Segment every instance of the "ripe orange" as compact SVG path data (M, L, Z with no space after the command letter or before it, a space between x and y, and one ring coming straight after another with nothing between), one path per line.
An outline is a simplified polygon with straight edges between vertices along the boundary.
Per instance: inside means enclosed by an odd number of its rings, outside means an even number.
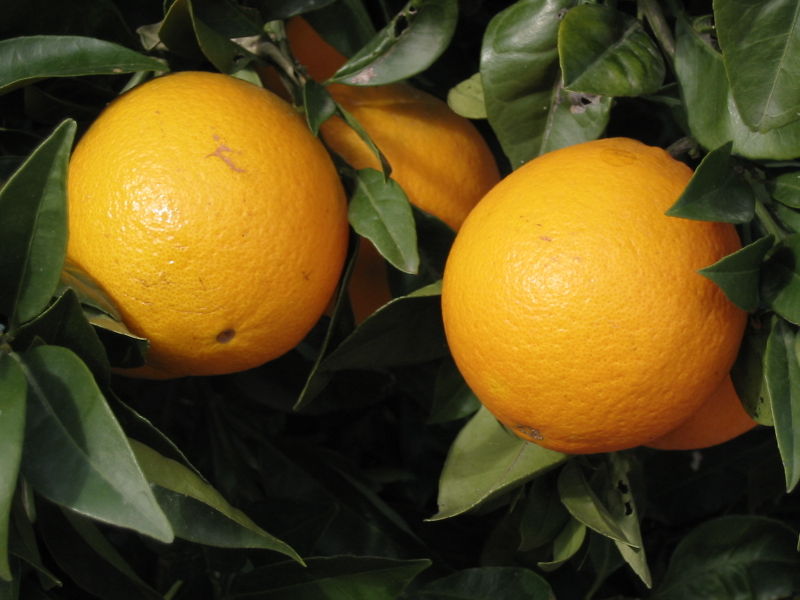
M469 120L454 113L444 101L405 83L371 87L357 87L338 84L329 85L328 89L335 100L354 116L385 155L392 167L392 176L403 188L412 204L457 230L469 212L486 192L499 181L499 172L494 156L480 133ZM330 77L347 59L327 42L302 18L296 17L287 21L286 30L292 52L315 80L323 81ZM385 263L368 243L363 242L349 291L358 322L391 298L388 287ZM325 142L355 168L380 168L379 162L358 135L337 116L323 123L321 132Z
M268 91L224 74L185 72L160 77L131 90L110 104L91 126L76 147L69 166L69 256L101 285L118 307L130 331L151 341L145 377L219 374L255 367L290 350L305 336L324 311L338 281L346 253L348 234L345 194L329 155L291 106Z
M664 216L688 183L692 170L663 151L628 138L611 138L580 144L542 155L518 169L489 192L468 217L457 236L445 267L442 300L446 336L456 363L476 395L498 419L522 438L568 454L614 451L650 442L678 426L700 407L728 375L742 337L746 314L734 306L716 285L696 272L741 247L734 226Z
M671 431L646 445L653 448L665 450L686 450L706 448L726 442L754 428L757 424L744 409L730 377L726 377L720 387L685 421Z

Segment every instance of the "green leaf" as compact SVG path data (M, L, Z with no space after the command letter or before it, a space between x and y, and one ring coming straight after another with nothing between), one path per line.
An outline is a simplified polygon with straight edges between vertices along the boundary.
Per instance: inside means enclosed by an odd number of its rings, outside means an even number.
M770 190L773 198L779 202L789 207L793 208L800 209L800 171L793 171L779 175L769 183Z
M779 521L759 516L724 516L700 524L681 540L671 557L664 579L650 600L696 600L745 598L790 598L800 587L800 557L796 549L796 533L787 525Z
M708 153L697 168L684 191L675 203L666 213L670 216L709 221L716 221L736 224L749 222L755 214L755 196L751 187L744 178L743 173L736 160L731 155L732 141Z
M761 268L765 257L772 247L774 242L774 236L766 235L698 272L718 285L732 302L747 312L754 312L759 305L759 292Z
M284 19L310 11L314 11L332 4L335 0L260 0L257 2L264 21L268 21Z
M541 561L536 564L545 572L554 570L561 566L576 554L582 546L586 538L587 528L584 524L574 519L569 519L561 531L556 537L553 542L553 551L552 560L548 561Z
M303 88L303 96L304 110L309 127L314 135L318 135L321 126L325 121L336 113L336 104L324 86L310 78L305 84Z
M565 88L572 91L607 96L636 96L655 93L661 87L665 74L665 65L657 46L644 29L640 21L610 7L596 4L582 4L568 11L562 21L558 31L558 50Z
M56 503L98 520L134 530L164 542L172 541L173 533L137 463L122 431L88 369L75 354L65 348L54 346L37 346L23 355L23 365L28 383L28 415L22 467L23 474L37 492Z
M455 30L458 18L458 0L410 0L375 37L336 71L329 81L354 85L381 85L409 78L427 69L442 54L449 44Z
M415 600L554 600L555 596L548 582L532 570L520 567L491 566L465 569L426 584L410 597Z
M624 531L618 518L610 512L593 490L586 479L577 461L573 460L568 462L561 471L558 480L558 487L562 503L574 518L583 523L593 530L613 540L635 547L638 543Z
M765 133L760 133L749 128L743 121L729 88L727 76L722 56L701 33L692 28L685 18L679 18L676 27L676 42L675 69L684 103L688 125L692 135L706 149L715 149L732 140L734 154L751 159L792 159L800 154L800 121L795 121Z
M531 483L527 492L520 525L520 543L519 548L522 552L533 550L553 541L556 536L563 531L571 517L561 502L556 485L556 478L547 474L534 479Z
M784 469L786 488L790 492L800 481L800 417L800 364L795 348L797 334L794 329L782 320L775 317L767 340L764 358L765 396L770 405L774 423L774 430Z
M345 56L352 56L372 39L375 35L376 31L368 11L361 0L339 0L328 4L321 9L306 13L303 16L326 41L336 48ZM342 27L341 23L347 23L348 27Z
M36 35L0 40L0 94L44 78L57 77L72 77L90 75L106 75L144 71L166 71L167 67L164 62L141 54L114 43L88 37L65 35Z
M513 168L545 152L596 138L601 134L608 120L611 103L610 98L584 95L563 90L558 60L557 35L563 12L577 4L577 0L519 0L494 16L485 30L481 51L480 68L488 120Z
M12 577L8 558L9 520L12 502L17 485L17 479L24 441L27 384L24 374L19 364L11 355L2 353L0 357L0 472L2 476L0 480L0 579L9 581Z
M373 557L341 556L309 558L306 568L296 563L282 562L258 568L236 577L231 584L229 595L230 600L282 600L289 597L297 600L395 600L413 578L431 565L428 559L407 560Z
M47 305L56 289L66 249L66 172L70 149L76 128L75 121L63 121L33 152L0 190L0 238L3 242L3 249L0 253L0 275L4 281L0 288L0 321L5 315L12 330L18 325L34 317Z
M39 517L43 533L42 537L51 555L61 569L82 588L91 594L101 598L114 598L120 600L157 600L163 597L143 581L118 551L90 520L74 513L45 504L40 506Z
M163 456L154 450L135 440L130 440L130 445L145 476L154 488L154 492L177 537L203 544L231 548L252 548L274 550L302 562L298 554L286 544L263 530L241 511L232 507L216 490L194 472L181 463Z
M800 234L792 234L777 242L768 255L763 270L761 292L762 298L771 309L787 320L795 324L800 324Z
M401 271L414 274L418 271L419 263L415 223L409 201L405 193L398 183L392 179L386 179L381 172L374 169L367 168L357 171L356 186L351 198L349 208L349 221L358 234L369 239L384 258Z
M384 155L374 142L366 131L352 114L340 105L336 104L336 114L342 118L349 127L351 127L368 147L373 154L379 161L384 177L387 178L391 175L391 166Z
M487 409L482 408L461 430L450 448L440 477L438 501L438 512L428 520L440 520L458 515L476 508L483 503L509 491L561 464L566 460L566 456L525 441L506 430Z
M427 422L428 424L441 423L461 419L472 415L481 407L480 402L468 386L458 370L452 358L448 356L444 358L438 372L434 388L434 395L433 404Z
M748 413L760 424L770 426L774 425L770 404L765 400L768 395L765 378L765 365L764 356L769 332L769 328L762 325L761 320L756 318L750 318L737 357L731 372L731 376L738 395Z
M715 0L713 4L716 29L733 97L744 122L752 129L763 132L783 126L798 119L800 114L800 4L795 0L767 0L755 3L745 0Z
M473 119L486 119L487 115L481 74L478 72L449 90L447 97L447 102L451 109L458 114L466 118Z

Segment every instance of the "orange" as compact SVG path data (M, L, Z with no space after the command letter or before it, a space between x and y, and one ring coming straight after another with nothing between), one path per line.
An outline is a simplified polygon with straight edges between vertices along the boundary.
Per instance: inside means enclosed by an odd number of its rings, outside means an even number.
M754 428L757 424L744 409L730 377L726 377L720 387L685 421L676 428L646 445L650 447L665 450L686 450L706 448L726 442Z
M324 311L338 281L347 249L348 231L345 194L328 153L290 105L264 89L226 75L200 72L182 72L158 78L131 90L112 102L89 128L76 147L69 166L69 257L97 281L117 306L129 330L150 340L146 376L211 375L251 368L286 353L306 335Z
M715 284L696 272L741 247L734 226L665 216L691 178L691 170L662 150L622 137L576 144L541 156L520 167L490 191L465 220L448 257L443 280L442 303L446 336L456 364L482 403L516 435L554 450L570 453L609 452L641 445L668 433L695 412L728 375L743 334L747 314L735 307Z
M336 101L355 117L386 157L392 168L392 176L403 188L412 204L457 230L469 212L486 192L499 181L500 176L494 156L478 130L469 120L454 113L444 101L405 83L370 87L359 87L336 84L329 85L328 90ZM319 81L327 80L347 59L328 43L302 18L296 17L287 21L286 30L292 53L306 68L310 76ZM388 287L385 263L368 243L363 243L349 290L358 322L391 298ZM380 168L379 162L357 133L337 116L323 123L321 131L324 141L354 168Z

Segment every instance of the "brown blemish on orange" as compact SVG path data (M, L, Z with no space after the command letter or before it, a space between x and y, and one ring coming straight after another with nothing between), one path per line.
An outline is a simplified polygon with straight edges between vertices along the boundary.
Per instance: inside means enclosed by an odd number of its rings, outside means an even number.
M236 333L234 329L226 329L217 334L216 338L217 342L222 343L228 343L234 338Z
M523 425L518 425L514 428L526 437L535 440L543 440L544 438L540 432L535 428Z
M215 151L207 155L206 158L211 157L216 157L220 159L232 170L236 172L246 172L246 170L239 167L231 160L231 158L223 153L234 153L235 151L223 143L220 143L220 136L214 133L213 138L219 144Z

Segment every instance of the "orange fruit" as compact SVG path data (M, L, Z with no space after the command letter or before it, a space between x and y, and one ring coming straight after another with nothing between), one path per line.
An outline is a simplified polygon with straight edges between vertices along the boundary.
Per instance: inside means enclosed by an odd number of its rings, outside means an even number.
M518 436L557 451L576 454L615 451L648 443L678 426L700 407L728 375L743 334L746 314L732 304L715 284L696 272L741 247L734 226L665 216L691 178L691 170L662 150L623 137L578 144L545 154L520 167L490 191L465 220L448 257L443 280L442 305L447 340L458 368L483 404Z
M665 450L688 450L705 448L726 442L754 428L757 424L744 409L730 377L725 377L720 387L685 421L671 431L646 445L653 448Z
M403 188L412 204L457 230L469 212L486 192L499 181L500 176L494 156L478 130L469 120L454 113L444 101L405 83L362 88L334 83L327 88L335 100L354 116L384 154L392 167L392 176ZM328 79L346 61L346 57L328 43L303 18L296 17L287 21L286 30L292 53L314 79L321 81ZM388 286L385 263L369 244L363 242L349 290L358 322L391 298ZM354 168L381 168L378 160L356 132L337 116L322 124L321 133L325 142Z
M89 128L76 147L69 165L69 257L98 282L116 305L130 331L151 341L145 376L211 375L249 369L286 353L304 337L323 313L338 281L347 249L348 233L346 198L329 154L290 105L264 89L226 75L201 72L182 72L154 79L131 90L112 102Z

